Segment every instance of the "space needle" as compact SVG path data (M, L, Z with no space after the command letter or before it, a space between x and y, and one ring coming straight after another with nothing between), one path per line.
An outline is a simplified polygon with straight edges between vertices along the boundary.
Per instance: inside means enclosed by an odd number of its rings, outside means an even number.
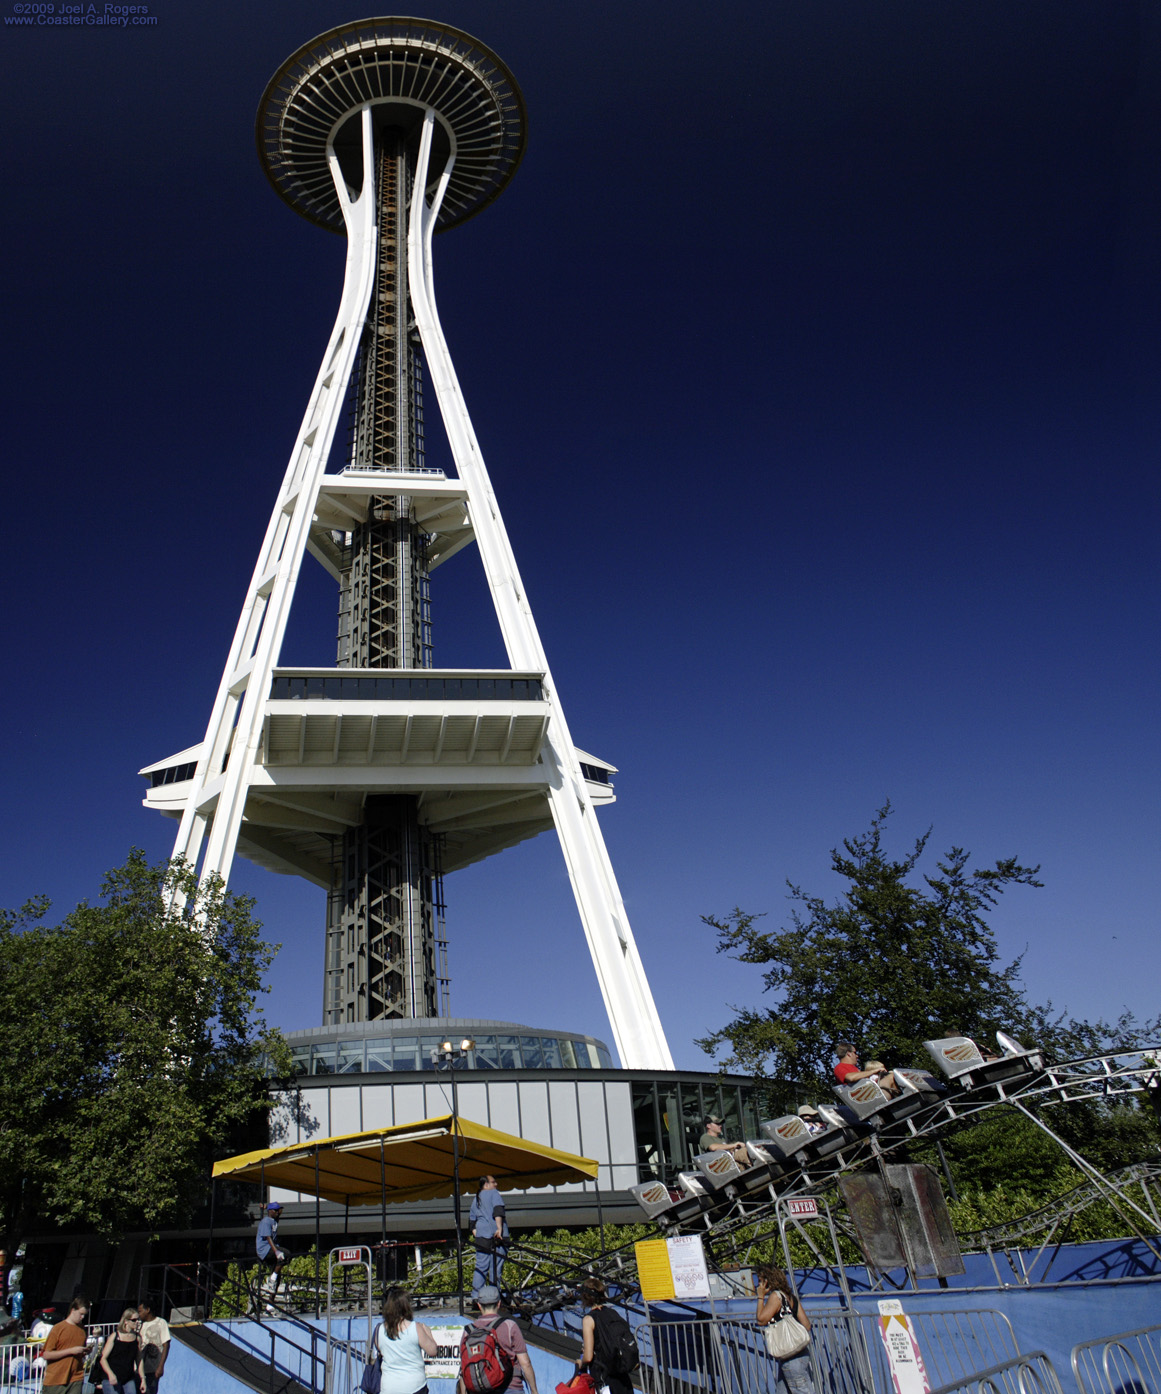
M623 1068L672 1070L673 1063L596 816L596 807L612 801L611 764L575 747L443 333L433 290L432 236L468 221L503 192L524 155L524 101L506 65L481 42L450 26L411 18L375 18L330 29L288 57L267 86L257 117L257 151L274 189L298 214L348 240L339 308L250 580L202 742L143 769L151 784L145 804L180 820L174 855L227 882L235 852L272 870L304 877L327 890L323 1023L447 1015L447 976L443 876L555 827ZM430 575L473 543L477 547L510 666L487 671L432 666ZM336 666L323 669L286 666L281 649L307 554L337 583ZM455 475L426 463L427 408L435 396ZM536 924L498 948L512 959L562 930Z

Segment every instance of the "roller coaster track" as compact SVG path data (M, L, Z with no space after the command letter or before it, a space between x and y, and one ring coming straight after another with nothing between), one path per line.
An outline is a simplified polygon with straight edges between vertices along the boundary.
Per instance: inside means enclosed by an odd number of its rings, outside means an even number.
M685 1195L654 1216L661 1234L701 1233L713 1264L739 1257L761 1239L774 1237L786 1225L787 1201L815 1199L824 1202L844 1175L902 1157L917 1144L934 1143L980 1121L991 1110L1008 1107L1024 1115L1056 1143L1086 1178L1075 1190L1021 1219L964 1237L973 1246L1004 1248L1045 1234L1043 1248L1083 1209L1103 1201L1161 1262L1158 1211L1149 1187L1161 1178L1161 1164L1148 1164L1105 1175L1067 1144L1041 1117L1042 1112L1067 1104L1114 1101L1161 1088L1161 1047L1151 1046L1050 1065L1034 1054L1027 1070L1007 1078L932 1086L919 1098L889 1103L868 1121L828 1129L791 1156L775 1157L761 1141L749 1144L751 1155L764 1161L745 1169L734 1168L717 1187L708 1176L700 1194ZM528 1310L544 1310L558 1302L555 1295L571 1281L555 1254L552 1276L538 1284L538 1255L520 1250L512 1255L528 1265L520 1288ZM633 1285L635 1266L631 1245L585 1260L582 1270L622 1285ZM832 1227L852 1238L854 1230L824 1207ZM827 1262L803 1227L796 1228L823 1265ZM1143 1205L1133 1197L1139 1185Z
M962 1088L951 1085L902 1117L897 1104L888 1105L870 1122L872 1127L827 1155L820 1155L827 1133L817 1139L818 1146L797 1154L798 1168L769 1176L769 1191L757 1209L766 1209L778 1199L815 1196L832 1189L842 1174L860 1169L880 1158L889 1160L918 1143L938 1141L980 1120L987 1112L1004 1106L1019 1111L1050 1136L1084 1175L1094 1191L1120 1211L1126 1202L1151 1233L1156 1233L1156 1215L1123 1198L1118 1187L1063 1140L1040 1118L1040 1112L1055 1106L1083 1102L1107 1102L1161 1087L1161 1071L1150 1059L1160 1048L1148 1047L1138 1050L1090 1057L1029 1070L1025 1076ZM740 1175L731 1195L702 1213L701 1223L718 1235L751 1223L759 1216L744 1196L748 1187L754 1195L753 1178L757 1167ZM697 1217L679 1215L676 1225L667 1225L665 1216L657 1217L663 1229L687 1229Z
M959 1236L961 1249L968 1252L1004 1249L1043 1238L1045 1243L1052 1243L1063 1226L1066 1230L1072 1220L1093 1206L1104 1202L1105 1197L1101 1189L1091 1181L1085 1181L1071 1190L1055 1198L1046 1205L1015 1219ZM1118 1189L1140 1184L1147 1204L1151 1204L1152 1196L1149 1187L1161 1181L1161 1163L1138 1163L1106 1174L1106 1180ZM1153 1221L1161 1233L1161 1214L1155 1212Z

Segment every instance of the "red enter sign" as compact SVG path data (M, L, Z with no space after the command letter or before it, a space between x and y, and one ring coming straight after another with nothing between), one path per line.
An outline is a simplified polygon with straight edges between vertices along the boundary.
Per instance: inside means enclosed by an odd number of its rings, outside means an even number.
M817 1217L819 1213L816 1200L807 1198L789 1199L785 1202L788 1214L800 1217Z

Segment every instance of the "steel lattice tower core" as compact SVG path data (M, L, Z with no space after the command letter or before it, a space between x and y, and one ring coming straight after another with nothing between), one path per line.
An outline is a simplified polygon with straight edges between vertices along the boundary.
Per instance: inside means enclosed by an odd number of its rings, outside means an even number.
M323 1023L447 1014L441 875L556 826L622 1063L629 1068L671 1069L672 1063L594 812L594 804L611 802L610 765L574 748L439 322L432 285L431 237L472 217L503 190L522 158L525 136L524 103L510 72L484 45L450 26L384 17L343 26L319 36L281 65L262 98L256 127L259 156L278 194L307 219L347 237L346 271L339 311L251 580L203 742L142 770L152 781L146 804L182 820L174 854L200 865L202 876L228 877L235 850L271 869L303 876L328 890ZM432 667L429 574L473 542L478 546L511 667L489 672ZM310 552L338 584L337 653L333 670L280 667L283 636L303 559ZM424 377L437 402L458 477L425 463ZM345 418L350 441L336 445Z

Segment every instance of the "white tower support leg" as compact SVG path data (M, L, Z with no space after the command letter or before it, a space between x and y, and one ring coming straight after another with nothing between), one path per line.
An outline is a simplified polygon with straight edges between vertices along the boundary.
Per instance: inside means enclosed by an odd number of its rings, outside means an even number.
M348 238L344 286L338 314L283 481L252 576L212 712L173 853L195 865L208 827L201 879L216 875L228 880L263 725L264 706L280 651L317 497L355 360L374 279L376 234L371 110L363 109L363 180L360 195L351 200L336 157L330 152L331 172L346 222Z
M579 765L546 658L440 324L433 291L431 240L442 197L451 173L451 160L444 170L431 205L424 198L435 118L431 109L426 114L415 179L408 234L411 299L425 355L460 480L468 491L470 514L511 667L544 672L544 692L551 709L541 758L550 766L550 806L620 1058L624 1068L673 1070L673 1061L631 931L609 856Z

